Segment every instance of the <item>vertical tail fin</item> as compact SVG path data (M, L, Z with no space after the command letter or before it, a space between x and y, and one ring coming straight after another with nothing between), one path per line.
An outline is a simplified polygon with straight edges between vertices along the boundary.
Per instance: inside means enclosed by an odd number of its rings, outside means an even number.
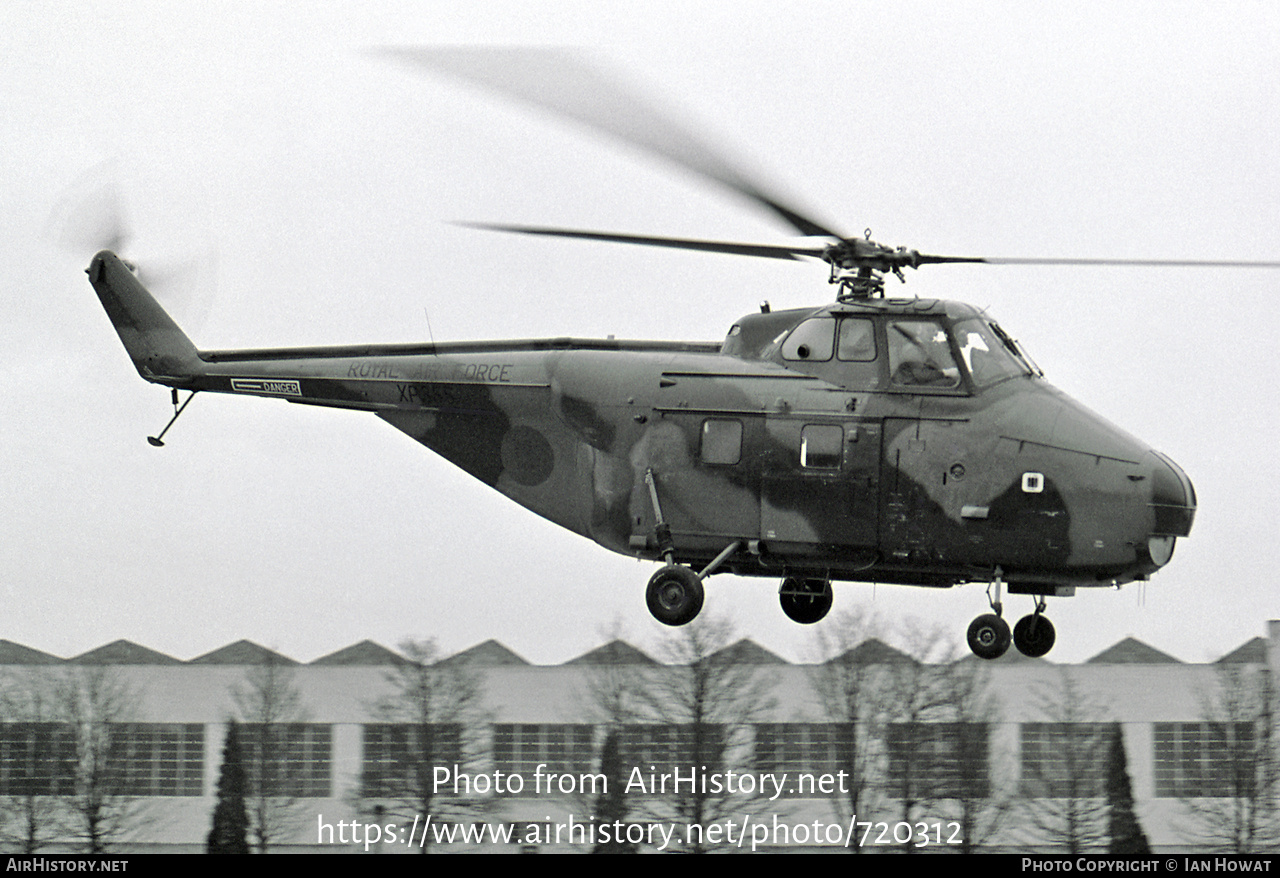
M185 386L203 371L203 364L194 345L125 264L115 254L104 250L95 255L86 272L122 342L139 373L145 380L174 386Z

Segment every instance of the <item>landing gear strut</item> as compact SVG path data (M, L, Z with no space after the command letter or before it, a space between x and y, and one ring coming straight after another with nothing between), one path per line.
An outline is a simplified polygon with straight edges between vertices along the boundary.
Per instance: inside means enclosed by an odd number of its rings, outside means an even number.
M688 567L674 563L674 546L670 528L663 518L653 471L649 469L644 473L655 515L655 536L660 552L667 563L651 577L646 590L647 608L658 621L671 626L685 625L694 619L701 610L705 595L700 576Z
M779 595L783 611L792 620L801 624L813 624L823 619L832 606L833 594L830 581L822 579L806 579L795 577L788 577L782 580Z
M967 638L971 651L976 655L985 659L995 659L1005 654L1010 644L1011 634L1008 624L1003 620L1001 595L1003 584L1003 571L998 567L988 590L988 598L994 613L980 615L968 627Z
M723 550L699 574L686 566L675 563L675 548L670 527L664 520L657 490L657 483L653 472L651 468L644 474L654 512L655 520L654 536L659 553L667 563L651 577L646 590L647 605L651 613L658 621L671 626L682 626L692 621L701 610L704 600L703 580L720 568L742 545L742 541L734 541Z
M1013 630L1013 643L1022 654L1034 658L1042 657L1049 652L1055 643L1056 637L1054 626L1043 614L1045 607L1045 600L1041 595L1037 600L1035 611L1018 621Z

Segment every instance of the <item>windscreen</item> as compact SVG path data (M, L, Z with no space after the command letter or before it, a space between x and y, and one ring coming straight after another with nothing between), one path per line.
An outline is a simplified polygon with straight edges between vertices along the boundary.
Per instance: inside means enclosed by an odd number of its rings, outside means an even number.
M1032 374L1032 369L1021 357L1014 343L998 327L983 320L975 318L956 322L954 329L958 349L977 387L984 387L1012 377Z

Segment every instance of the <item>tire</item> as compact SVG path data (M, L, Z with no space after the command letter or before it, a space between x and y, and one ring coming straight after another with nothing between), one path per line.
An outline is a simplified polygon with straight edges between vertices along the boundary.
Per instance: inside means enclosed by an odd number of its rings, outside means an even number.
M974 619L968 629L967 638L970 648L975 655L985 659L995 659L1004 655L1010 645L1011 633L1008 624L1000 617L994 614L984 614Z
M667 565L657 571L649 581L646 592L646 598L649 611L659 622L671 626L685 625L696 617L702 608L704 597L702 582L690 568L679 565Z
M833 604L833 592L829 581L816 579L803 579L788 577L782 583L779 595L780 603L784 613L794 622L807 625L816 623L826 616Z
M1013 642L1018 651L1027 657L1038 658L1044 656L1051 650L1056 640L1056 633L1054 627L1047 617L1043 615L1030 614L1019 620L1013 630Z

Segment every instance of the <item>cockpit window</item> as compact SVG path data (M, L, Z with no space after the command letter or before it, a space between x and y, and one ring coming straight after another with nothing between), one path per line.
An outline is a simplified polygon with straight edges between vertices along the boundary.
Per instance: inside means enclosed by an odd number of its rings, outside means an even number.
M1031 369L1017 354L1006 337L995 327L980 319L969 319L957 323L954 328L957 345L976 386L983 387L1011 377L1030 374Z
M930 320L893 320L887 326L891 382L896 386L920 386L936 388L958 387L960 383L960 371L952 355L946 331L940 323Z
M837 358L843 361L868 362L876 359L876 347L873 321L866 318L845 318L840 322L837 349Z
M785 360L818 362L830 360L833 353L835 329L835 320L830 317L816 317L808 320L797 326L782 344L782 355Z

